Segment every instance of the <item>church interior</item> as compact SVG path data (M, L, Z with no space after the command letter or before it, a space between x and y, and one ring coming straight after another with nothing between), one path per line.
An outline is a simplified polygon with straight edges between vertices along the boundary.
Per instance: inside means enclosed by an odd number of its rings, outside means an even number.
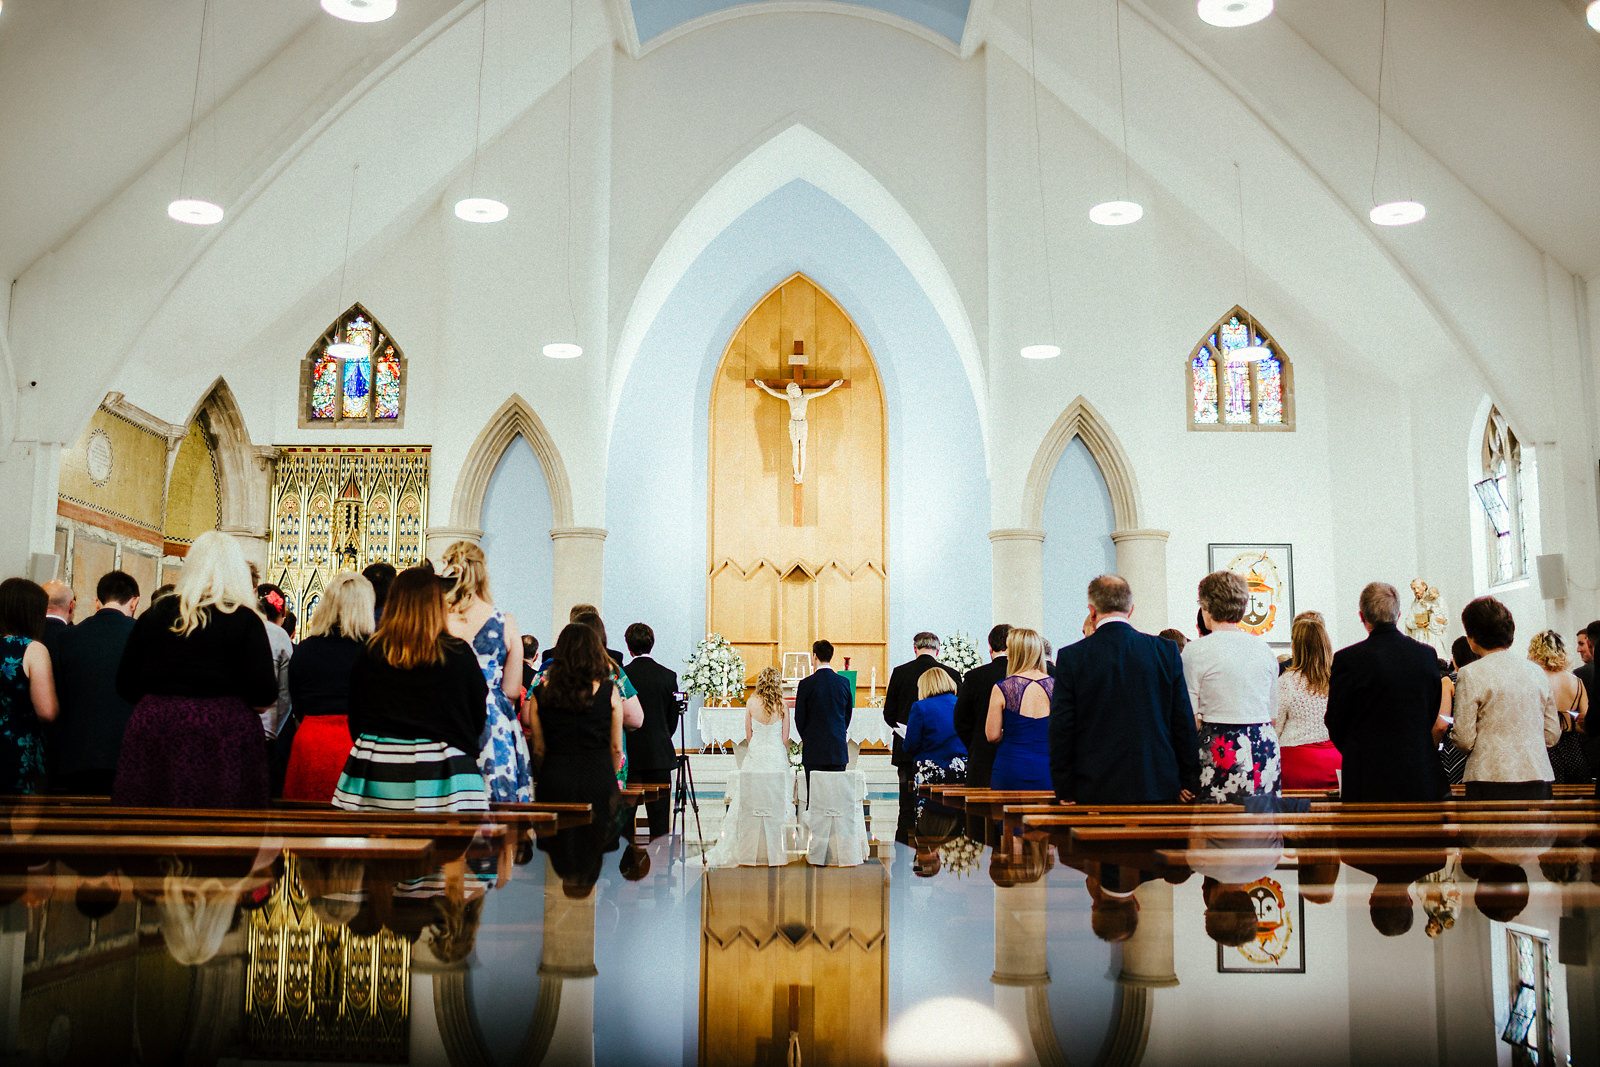
M613 637L646 622L659 660L685 678L713 635L740 659L736 688L692 688L676 744L697 781L625 791L675 808L671 834L631 838L579 892L535 844L590 817L539 803L408 824L306 809L130 816L77 799L0 798L0 1063L829 1064L1600 1063L1600 812L1588 789L1519 808L1362 813L1318 794L1302 816L1078 813L1033 797L922 793L940 828L906 841L883 699L923 631L980 662L993 623L1031 628L1059 650L1079 640L1090 579L1115 572L1132 586L1134 627L1195 637L1196 583L1226 568L1249 582L1253 631L1287 655L1293 615L1320 610L1335 650L1363 640L1362 587L1392 583L1416 637L1448 654L1468 601L1492 595L1514 615L1519 650L1538 631L1579 634L1600 608L1600 5L1580 0L157 0L3 0L0 30L0 576L65 583L88 618L102 574L121 569L147 591L178 580L197 537L221 530L306 621L339 571L424 565L461 540L482 547L498 607L549 649L577 604L596 605ZM806 852L807 811L790 811L787 864L707 865L743 754L745 693L767 666L795 685L823 638L854 685L848 812L867 834L865 862ZM1239 946L1214 939L1203 880L1250 872L1261 937ZM1379 921L1398 884L1405 929ZM1132 869L1137 890L1105 896Z

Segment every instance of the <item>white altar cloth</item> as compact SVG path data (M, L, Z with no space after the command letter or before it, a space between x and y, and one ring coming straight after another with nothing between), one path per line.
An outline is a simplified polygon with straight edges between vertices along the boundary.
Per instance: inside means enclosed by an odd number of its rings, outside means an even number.
M707 745L733 743L745 740L745 707L717 707L706 705L699 709L697 723L702 742ZM858 743L873 743L888 746L892 737L892 731L884 721L881 708L856 707L847 730L847 741Z

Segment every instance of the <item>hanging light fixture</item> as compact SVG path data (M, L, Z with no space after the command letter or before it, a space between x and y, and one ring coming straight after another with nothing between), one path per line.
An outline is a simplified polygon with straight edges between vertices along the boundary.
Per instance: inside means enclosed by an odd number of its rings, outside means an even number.
M574 180L573 176L572 146L574 125L575 39L575 0L569 0L569 38L567 86L567 122L565 140L567 191L564 214L566 249L567 306L574 336L578 333L576 319L573 283L574 266L572 220ZM545 344L541 350L548 359L573 359L582 355L583 347L574 341L559 341Z
M1240 233L1241 258L1245 298L1244 302L1246 338L1247 345L1225 349L1225 359L1229 362L1255 362L1271 357L1271 351L1260 342L1250 308L1251 300L1242 193L1242 176L1239 165L1235 161L1236 186Z
M348 265L356 185L356 177L359 167L359 163L352 165L352 173L343 259L340 278L338 304L336 310L336 321L345 312L345 283ZM366 344L349 341L348 329L343 342L339 338L336 324L333 342L324 350L328 356L345 361L364 359L370 354Z
M1590 27L1600 32L1600 0L1591 0L1586 9L1586 19Z
M373 23L386 20L395 14L397 9L397 0L320 0L320 6L327 13L341 20L358 23Z
M189 195L189 174L200 90L210 0L203 0L199 52L197 56L196 78L192 97L190 122L186 136L184 156L180 177L179 197L168 204L167 213L173 220L192 225L213 225L223 218L224 210L219 204L206 199Z
M1042 160L1041 131L1038 114L1038 82L1034 27L1034 14L1035 0L1028 0L1029 71L1032 93L1032 108L1036 161L1036 173L1040 211L1040 228L1043 250L1044 279L1049 317L1049 327L1052 333L1055 329L1049 236L1045 205ZM1058 345L1051 343L1031 343L1021 347L1020 354L1025 359L1040 360L1058 357L1062 351Z
M1225 28L1236 28L1259 22L1274 13L1274 0L1198 0L1197 12L1202 21L1214 26Z
M1117 226L1130 224L1139 221L1143 214L1142 205L1127 198L1129 182L1129 162L1124 78L1120 32L1120 12L1123 0L1113 0L1115 7L1115 37L1117 64L1117 82L1121 132L1122 164L1122 188L1124 199L1107 201L1094 205L1089 212L1090 220L1103 226Z
M1391 227L1413 224L1425 218L1427 208L1421 203L1408 197L1379 203L1377 192L1379 173L1382 156L1382 137L1384 122L1383 101L1387 44L1387 0L1381 0L1380 54L1377 105L1378 128L1371 196L1373 205L1369 211L1369 219L1376 225ZM1397 167L1402 185L1404 181L1403 155L1398 144L1393 152L1398 158Z
M509 216L509 207L499 200L477 196L477 181L481 136L481 119L483 107L483 79L489 6L488 0L484 0L482 12L482 26L480 44L480 60L478 70L477 97L472 171L469 189L474 194L455 203L454 212L457 218L472 223L486 224L502 221Z

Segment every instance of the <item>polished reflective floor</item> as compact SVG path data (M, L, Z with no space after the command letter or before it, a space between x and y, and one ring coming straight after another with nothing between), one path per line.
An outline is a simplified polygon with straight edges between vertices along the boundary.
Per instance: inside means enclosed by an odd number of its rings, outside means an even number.
M1597 1063L1600 870L1593 851L1535 835L1441 848L1297 852L1268 836L1203 840L1189 848L1064 861L1046 837L1011 835L989 849L957 834L919 849L882 843L864 866L703 869L698 848L673 838L604 855L597 883L556 877L543 852L482 849L442 865L395 856L354 860L332 851L286 856L270 838L250 855L189 842L180 860L151 849L137 855L30 855L12 838L4 855L0 948L0 1048L7 1063L407 1062L417 1064L1137 1064Z

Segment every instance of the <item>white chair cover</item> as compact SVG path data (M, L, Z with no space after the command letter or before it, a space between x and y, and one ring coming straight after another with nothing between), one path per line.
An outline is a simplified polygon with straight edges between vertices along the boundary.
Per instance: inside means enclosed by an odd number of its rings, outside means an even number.
M784 832L790 811L792 775L786 772L766 770L739 771L737 813L729 811L734 820L733 861L742 866L784 866L789 859L784 844Z
M834 772L814 771L810 774L805 823L809 836L807 859L810 864L825 866L857 866L868 859L870 848L863 805L866 793L864 772L847 770Z

